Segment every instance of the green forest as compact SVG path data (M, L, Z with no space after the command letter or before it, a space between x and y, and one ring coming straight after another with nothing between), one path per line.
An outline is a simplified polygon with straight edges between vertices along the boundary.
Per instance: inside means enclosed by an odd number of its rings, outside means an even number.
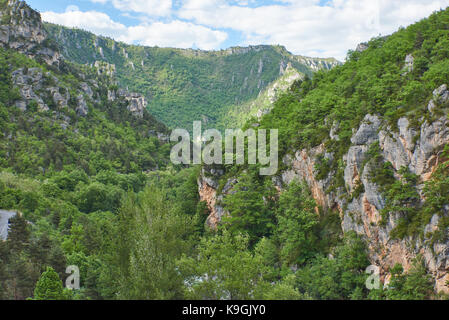
M329 193L345 187L344 157L351 145L351 138L367 114L377 114L396 131L399 117L408 117L411 127L419 129L424 122L437 121L449 106L442 102L433 114L426 109L435 89L449 82L449 12L448 8L389 36L370 40L366 51L349 51L346 63L314 73L281 47L271 46L245 54L207 53L185 50L129 46L82 31L44 24L51 37L45 45L58 48L63 37L66 57L56 67L7 47L0 49L0 209L18 213L10 221L7 240L0 242L0 300L158 300L181 299L206 300L401 300L449 299L448 295L436 291L423 256L417 255L407 270L399 263L390 269L390 285L373 290L367 288L367 267L372 264L367 241L355 232L342 232L342 215L338 210L322 208L313 196L313 191L305 181L294 180L280 192L273 177L259 176L259 165L185 166L171 164L169 155L173 144L159 137L169 135L169 129L178 126L190 129L192 120L210 119L206 127L216 126L230 109L257 98L259 92L279 77L279 63L283 58L304 75L274 103L272 111L261 118L248 120L242 128L270 129L279 128L279 157L322 145L334 155L332 161L319 155L315 168L317 181L331 177ZM431 235L434 242L448 241L449 218L445 208L449 201L449 146L444 148L431 178L423 184L424 203L420 205L419 177L405 168L395 171L382 154L377 141L369 148L370 180L377 185L385 201L380 226L396 213L402 215L391 235L393 239L425 236L424 228L435 214L440 216L438 230ZM211 209L198 193L199 181L210 173L219 170L217 194L224 195L220 204L227 213L215 230L206 223ZM40 91L34 87L49 109L43 110L36 99L28 101L25 111L16 106L22 94L13 80L18 69L24 75L37 71L42 75ZM120 87L144 94L150 103L142 118L134 116L123 99L109 101L107 92ZM116 76L102 75L93 64L101 58L95 40L103 49L104 61L116 65ZM80 289L66 289L66 268L73 265L80 269ZM47 89L55 87L70 97L65 106L57 105ZM89 110L85 115L77 113L79 95L84 95ZM415 60L413 71L404 73L404 58L411 53ZM334 122L339 122L338 141L328 136ZM89 83L94 95L92 99L82 92L83 83ZM229 179L236 179L231 192L224 192ZM364 190L356 190L347 200L358 198ZM259 61L264 61L264 72L257 74ZM0 0L0 10L6 10L6 0ZM278 178L287 167L281 161Z
M117 79L122 87L144 94L148 100L148 109L152 115L171 128L182 128L191 130L193 120L203 120L205 127L223 129L223 119L231 109L239 114L239 106L256 98L260 92L279 77L281 64L285 69L289 62L301 74L311 76L313 72L312 68L300 62L297 56L292 55L283 46L256 46L248 48L230 48L236 53L230 54L227 50L206 52L198 50L132 46L77 29L71 29L51 24L45 24L51 39L63 44L63 54L72 61L82 64L93 64L97 60L116 65ZM333 59L309 59L318 63L320 68L328 69L339 62Z

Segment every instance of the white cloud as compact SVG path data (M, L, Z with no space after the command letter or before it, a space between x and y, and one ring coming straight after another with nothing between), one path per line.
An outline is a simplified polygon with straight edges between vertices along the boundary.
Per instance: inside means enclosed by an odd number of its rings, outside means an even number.
M130 42L135 42L142 45L151 46L189 48L196 47L205 50L212 50L219 47L222 42L226 40L228 36L225 32L213 30L205 27L177 20L168 23L156 22L151 24L135 26L128 29L128 35L119 40Z
M139 26L127 27L110 19L107 15L93 11L83 13L75 10L61 14L49 12L43 14L45 20L71 26L77 26L91 31L127 41L150 45L182 47L195 46L205 49L218 49L228 35L222 29L230 29L241 33L243 40L239 45L260 44L281 44L294 53L312 56L328 57L333 56L343 61L348 50L355 48L357 44L380 34L386 35L395 31L401 26L406 26L428 16L434 11L449 6L449 0L329 0L323 5L323 0L273 0L271 5L263 5L257 0L89 0L98 3L110 3L124 15L139 13Z
M394 32L401 25L405 26L427 16L434 11L449 5L449 0L377 0L331 0L324 7L319 5L320 1L316 0L278 0L276 4L253 8L234 5L224 0L186 0L178 13L179 17L213 28L229 28L242 32L245 39L244 44L257 44L261 43L285 45L288 49L297 54L317 56L333 56L339 59L343 60L348 49L353 49L359 42L366 41L380 33L387 34Z
M63 13L57 13L49 11L41 13L43 21L45 21L70 27L77 27L94 33L100 35L115 37L125 34L127 31L127 27L120 23L115 22L105 13L94 11L90 11L84 12L72 10L67 10Z
M212 50L220 47L221 43L226 40L228 36L226 32L213 30L206 27L187 22L176 20L166 23L161 22L147 23L136 26L127 27L120 23L115 22L107 15L103 13L95 11L82 12L74 10L76 8L70 7L64 13L46 12L42 13L42 17L44 21L50 22L70 27L78 27L92 32L99 35L108 36L117 40L126 42L131 44L134 43L151 46L189 48L195 47L205 50Z

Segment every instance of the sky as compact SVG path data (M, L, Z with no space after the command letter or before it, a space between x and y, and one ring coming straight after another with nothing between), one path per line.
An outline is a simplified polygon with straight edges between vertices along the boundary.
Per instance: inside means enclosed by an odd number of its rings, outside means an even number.
M231 47L263 44L284 45L291 53L313 57L333 57L343 62L349 49L355 49L358 43L367 41L375 36L391 34L400 27L405 27L428 16L433 12L449 7L449 0L77 0L26 0L31 7L41 12L43 20L71 27L76 27L131 44L151 46L217 50Z

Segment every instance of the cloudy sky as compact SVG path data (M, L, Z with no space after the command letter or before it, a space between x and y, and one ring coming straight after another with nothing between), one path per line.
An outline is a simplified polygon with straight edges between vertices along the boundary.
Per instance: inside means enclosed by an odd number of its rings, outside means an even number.
M348 50L355 48L358 43L368 40L374 36L390 34L402 26L407 26L429 15L434 11L449 7L449 0L77 0L26 0L32 7L40 11L45 21L84 29L128 43L164 47L197 48L208 50L217 50L239 45L274 44L284 45L290 51L296 54L318 57L334 57L343 61Z

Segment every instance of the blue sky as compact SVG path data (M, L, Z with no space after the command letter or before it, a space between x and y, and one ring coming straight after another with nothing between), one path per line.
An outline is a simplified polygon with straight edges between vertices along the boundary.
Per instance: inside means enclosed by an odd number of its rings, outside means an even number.
M27 0L30 6L40 11L44 20L72 27L77 27L129 43L153 46L167 47L198 48L206 50L216 50L238 45L242 46L261 44L282 44L292 53L310 56L333 57L343 61L349 49L354 49L357 44L379 35L390 34L400 27L409 25L429 15L433 12L449 6L449 0L77 0Z

